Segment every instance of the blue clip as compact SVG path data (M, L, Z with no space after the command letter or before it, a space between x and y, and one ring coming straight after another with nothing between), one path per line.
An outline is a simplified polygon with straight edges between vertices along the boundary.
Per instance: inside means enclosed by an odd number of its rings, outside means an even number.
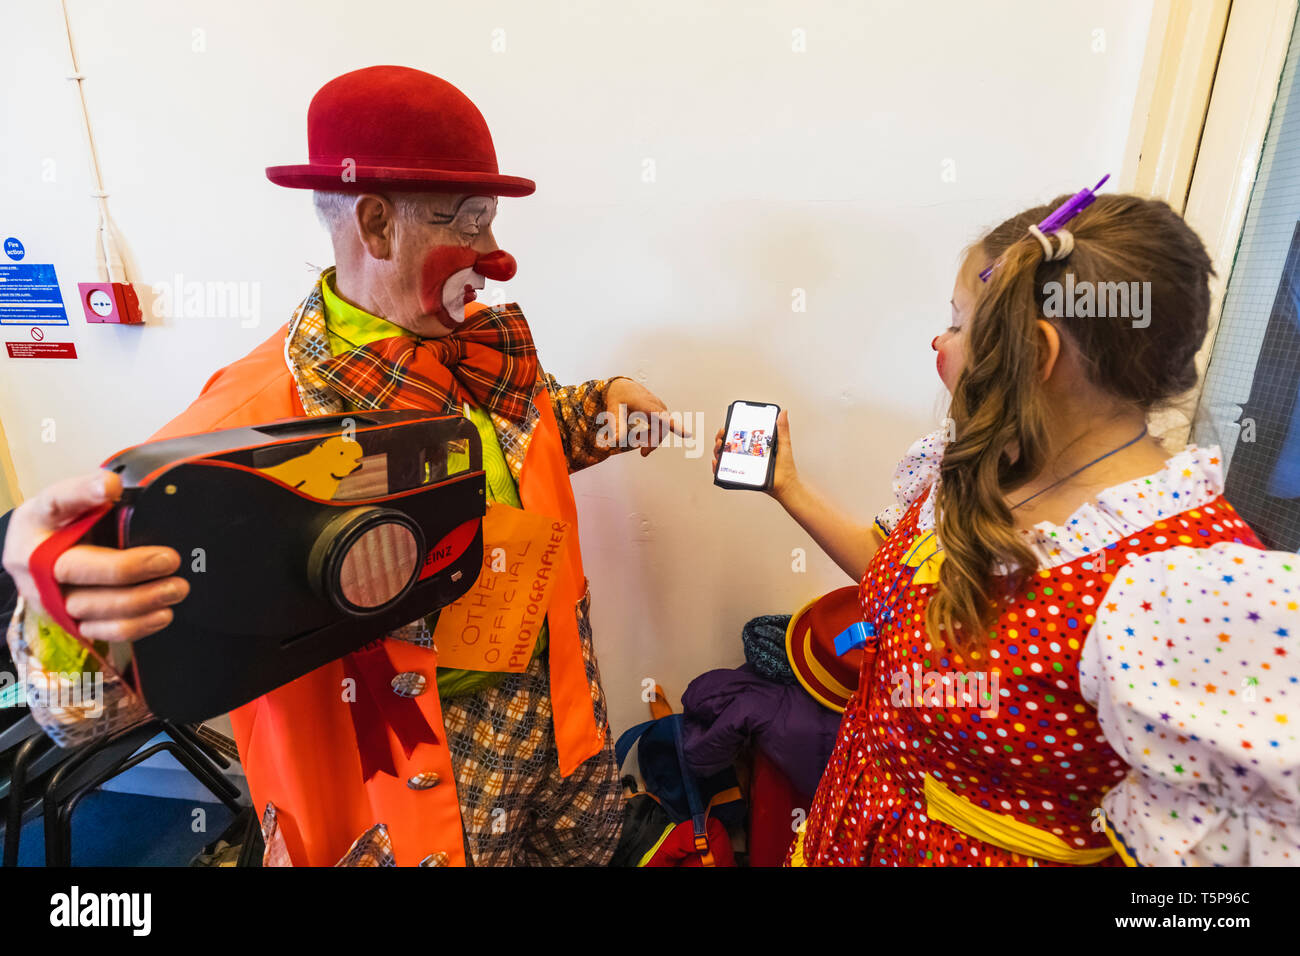
M875 635L875 628L873 624L868 622L856 622L848 627L835 638L834 643L837 656L842 656L852 650L864 647L868 638Z

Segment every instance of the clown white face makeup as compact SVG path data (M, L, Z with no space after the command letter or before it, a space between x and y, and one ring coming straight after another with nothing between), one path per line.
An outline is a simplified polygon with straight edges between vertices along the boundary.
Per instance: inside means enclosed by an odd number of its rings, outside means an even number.
M476 299L477 292L484 288L486 277L504 281L514 275L514 259L499 249L491 232L491 225L496 213L496 200L493 196L448 197L458 202L430 210L426 222L440 232L441 241L426 252L421 271L421 304L426 313L430 313L450 332L464 322L466 306Z
M497 246L491 227L497 208L496 197L444 194L398 197L394 204L401 210L392 223L391 242L378 241L366 263L371 275L368 301L360 305L420 336L432 338L454 333L464 323L466 306L474 301L488 278L503 282L516 274L515 260Z

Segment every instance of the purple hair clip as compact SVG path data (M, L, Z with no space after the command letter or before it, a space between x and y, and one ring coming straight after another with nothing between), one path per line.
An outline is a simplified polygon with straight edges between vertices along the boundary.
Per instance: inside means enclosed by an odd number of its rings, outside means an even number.
M1037 224L1038 231L1045 235L1055 232L1095 201L1095 193L1110 179L1110 174L1106 174L1093 188L1081 190ZM987 282L996 263L989 266L979 274L980 281Z

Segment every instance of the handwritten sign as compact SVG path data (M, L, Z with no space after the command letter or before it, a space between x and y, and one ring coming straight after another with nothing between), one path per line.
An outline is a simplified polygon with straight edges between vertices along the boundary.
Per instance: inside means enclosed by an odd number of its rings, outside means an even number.
M528 665L554 591L554 585L571 527L564 522L497 503L490 504L483 521L484 543L484 564L478 579L466 595L441 610L433 636L438 652L438 666L492 672L523 672Z

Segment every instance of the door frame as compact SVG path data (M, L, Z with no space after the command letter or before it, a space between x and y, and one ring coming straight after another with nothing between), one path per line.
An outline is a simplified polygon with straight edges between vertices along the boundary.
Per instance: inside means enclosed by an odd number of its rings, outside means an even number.
M1300 0L1156 0L1119 188L1166 201L1201 235L1217 272L1210 284L1209 334L1196 358L1198 381L1188 405L1199 406L1209 359L1215 344L1224 294L1238 247ZM1157 430L1182 445L1189 438L1192 418L1184 412L1156 416Z

